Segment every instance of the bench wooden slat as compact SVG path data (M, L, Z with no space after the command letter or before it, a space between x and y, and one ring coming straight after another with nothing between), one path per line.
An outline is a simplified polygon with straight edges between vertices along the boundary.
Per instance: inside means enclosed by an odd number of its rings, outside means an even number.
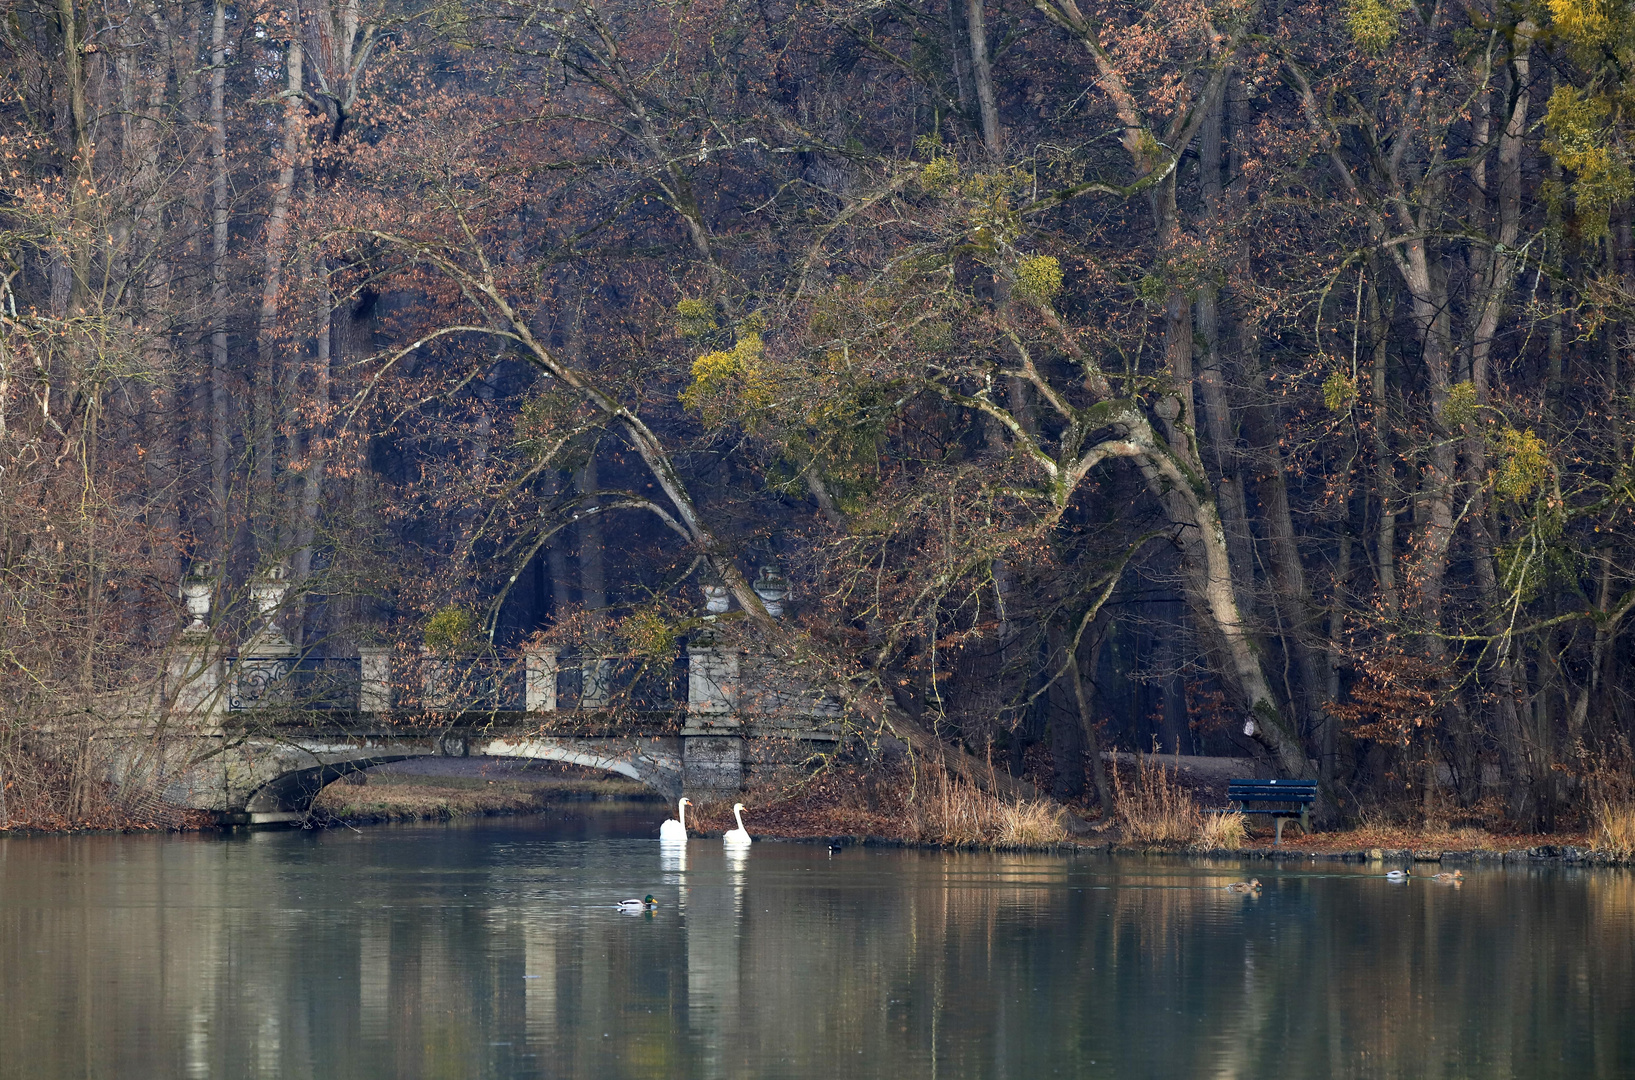
M1230 781L1228 795L1232 801L1283 802L1314 802L1318 794L1316 781L1265 781Z
M1318 784L1313 780L1280 779L1276 780L1230 780L1228 788L1228 801L1238 805L1240 813L1272 816L1277 825L1274 845L1280 845L1283 820L1290 818L1298 818L1303 832L1309 833L1308 807L1317 800ZM1250 804L1277 803L1298 805L1298 810L1251 807Z

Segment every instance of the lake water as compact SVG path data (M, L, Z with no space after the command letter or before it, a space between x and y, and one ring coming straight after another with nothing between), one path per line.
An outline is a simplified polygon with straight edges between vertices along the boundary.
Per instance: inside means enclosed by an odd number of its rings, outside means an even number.
M1417 881L1402 886L1340 864L1253 865L1265 888L1259 898L1227 894L1217 886L1245 876L1245 866L1158 859L949 853L757 843L744 860L728 860L718 841L692 841L683 861L661 855L651 806L469 824L212 835L0 839L0 1075L9 1078L479 1078L1070 1077L1635 1077L1635 876L1624 870L1473 870L1460 890ZM613 904L651 892L661 904L653 915L622 915Z

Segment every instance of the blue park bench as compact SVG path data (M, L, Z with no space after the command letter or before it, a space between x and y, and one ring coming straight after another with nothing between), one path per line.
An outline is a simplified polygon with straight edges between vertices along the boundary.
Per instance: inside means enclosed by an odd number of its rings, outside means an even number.
M1264 780L1229 780L1228 801L1237 805L1237 813L1271 815L1275 822L1274 846L1280 846L1282 829L1285 819L1298 818L1303 834L1310 835L1309 808L1317 800L1318 788L1317 781L1284 779ZM1284 804L1274 809L1265 804Z

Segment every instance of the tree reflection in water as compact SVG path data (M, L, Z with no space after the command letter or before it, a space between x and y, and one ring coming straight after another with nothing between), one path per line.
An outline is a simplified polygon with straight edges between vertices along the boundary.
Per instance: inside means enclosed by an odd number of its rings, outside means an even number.
M961 1077L1077 1075L1614 1077L1635 1071L1635 876L1625 871L1473 870L1462 889L1388 885L1380 878L1310 863L1286 874L1259 868L1262 896L1229 895L1219 886L1246 876L1240 864L848 848L830 860L822 847L759 842L739 859L707 839L662 854L645 819L602 813L561 821L214 837L8 838L0 847L0 1076L379 1077ZM653 915L621 916L611 904L650 891L662 902Z

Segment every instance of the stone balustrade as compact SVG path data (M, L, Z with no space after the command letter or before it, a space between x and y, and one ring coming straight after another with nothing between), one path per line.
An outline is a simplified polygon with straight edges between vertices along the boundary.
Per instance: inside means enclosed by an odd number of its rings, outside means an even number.
M179 586L189 618L168 661L164 695L171 711L217 727L227 714L264 710L350 712L371 716L410 712L555 714L565 712L600 712L619 706L627 711L680 714L689 734L740 733L748 717L790 728L819 726L838 717L838 706L761 656L745 656L721 639L712 622L731 607L730 593L721 585L704 585L705 623L688 637L684 656L671 671L656 671L631 657L605 656L544 645L529 646L513 656L446 654L422 647L417 653L376 646L358 648L354 656L305 656L277 625L289 584L277 567L253 580L249 589L258 614L256 625L235 649L217 639L208 622L214 585L207 565L196 567ZM781 616L790 589L774 567L763 565L753 586L773 616Z

